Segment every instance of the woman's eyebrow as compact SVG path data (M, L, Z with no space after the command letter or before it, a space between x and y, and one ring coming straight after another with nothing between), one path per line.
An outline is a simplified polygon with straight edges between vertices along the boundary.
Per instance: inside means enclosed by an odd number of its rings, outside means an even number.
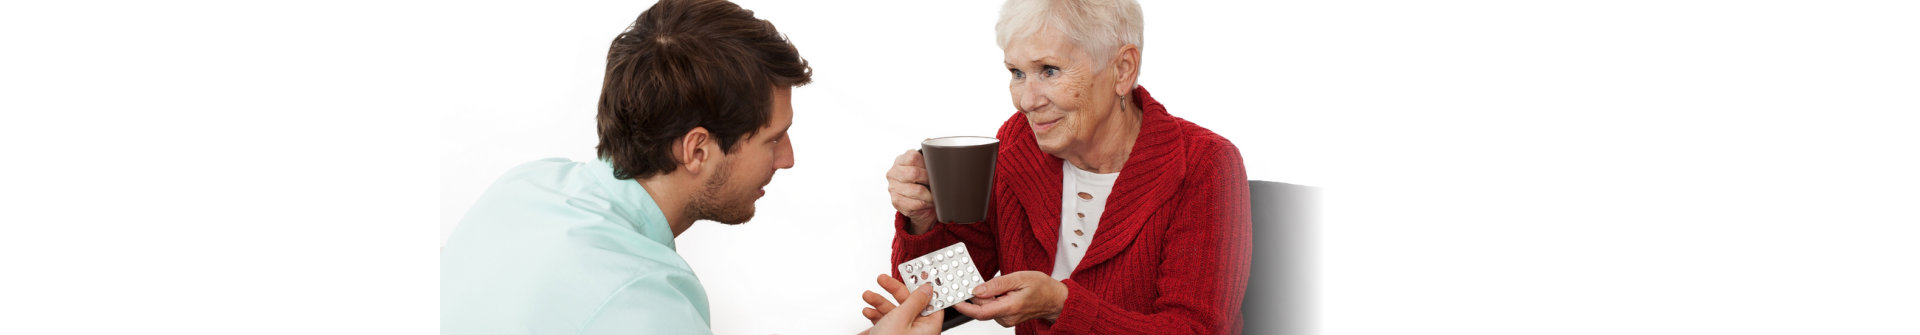
M1055 56L1051 55L1034 58L1026 61L1031 63L1048 64L1056 63L1055 60ZM1002 61L1004 62L1002 63L1008 67L1016 67L1015 65L1009 62Z

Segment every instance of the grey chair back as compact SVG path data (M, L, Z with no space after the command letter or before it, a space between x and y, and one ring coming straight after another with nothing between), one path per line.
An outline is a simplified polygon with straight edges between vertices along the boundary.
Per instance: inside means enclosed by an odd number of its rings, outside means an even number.
M1306 335L1313 333L1312 316L1313 243L1317 240L1313 237L1316 209L1316 191L1312 187L1267 181L1253 180L1249 186L1253 240L1251 267L1242 306L1243 334Z

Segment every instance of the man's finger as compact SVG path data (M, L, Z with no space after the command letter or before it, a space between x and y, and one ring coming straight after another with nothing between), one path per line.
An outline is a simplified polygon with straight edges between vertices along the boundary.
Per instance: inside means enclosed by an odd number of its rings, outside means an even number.
M930 303L934 290L930 284L922 284L920 287L909 294L906 300L901 303L900 308L909 308L917 312L911 313L917 316L918 312L925 309Z
M895 310L885 315L879 323L909 324L914 318L919 317L920 311L923 311L929 304L933 290L931 285L924 285L909 294L907 299L900 304Z
M909 293L904 283L901 282L888 275L882 274L877 277L876 281L881 287L892 295L895 301L904 301Z
M895 308L895 305L877 293L870 291L865 291L862 296L863 300L883 315Z

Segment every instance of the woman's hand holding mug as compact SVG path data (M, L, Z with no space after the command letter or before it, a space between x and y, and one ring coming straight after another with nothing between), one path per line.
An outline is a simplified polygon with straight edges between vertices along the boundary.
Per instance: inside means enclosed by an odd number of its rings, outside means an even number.
M898 212L909 218L906 229L909 234L918 234L926 232L936 220L933 196L926 184L929 182L926 166L921 153L917 150L908 150L897 157L893 165L887 172L888 188L892 205Z

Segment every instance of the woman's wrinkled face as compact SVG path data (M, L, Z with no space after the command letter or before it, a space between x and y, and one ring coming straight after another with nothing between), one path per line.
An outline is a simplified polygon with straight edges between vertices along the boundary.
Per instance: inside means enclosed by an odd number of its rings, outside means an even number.
M1011 77L1009 86L1012 100L1016 108L1025 115L1041 150L1055 156L1081 149L1093 140L1096 129L1105 122L1118 119L1114 111L1118 94L1099 88L1114 87L1110 74L1095 68L1092 57L1055 29L1043 29L1037 33L1012 39L1004 50L1004 61Z

